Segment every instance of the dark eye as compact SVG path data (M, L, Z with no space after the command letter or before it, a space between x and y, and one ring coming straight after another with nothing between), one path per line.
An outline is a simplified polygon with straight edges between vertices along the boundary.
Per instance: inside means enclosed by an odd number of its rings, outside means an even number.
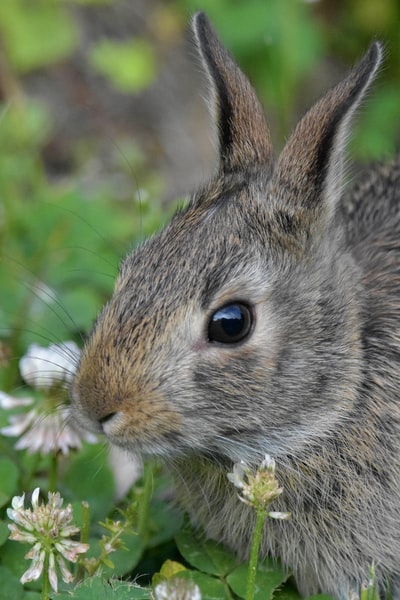
M208 339L212 342L217 342L225 344L233 344L242 341L250 332L252 324L252 315L249 307L241 303L234 303L225 306L217 310L211 317L208 328Z

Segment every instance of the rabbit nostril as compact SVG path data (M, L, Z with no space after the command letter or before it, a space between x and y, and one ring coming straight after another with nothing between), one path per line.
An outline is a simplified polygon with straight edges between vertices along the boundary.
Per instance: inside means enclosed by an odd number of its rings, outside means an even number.
M98 419L98 421L102 426L112 419L117 413L114 411Z

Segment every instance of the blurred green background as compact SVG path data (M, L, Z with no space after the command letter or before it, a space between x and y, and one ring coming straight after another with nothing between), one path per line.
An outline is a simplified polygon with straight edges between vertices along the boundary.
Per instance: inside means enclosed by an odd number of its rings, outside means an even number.
M387 50L386 63L366 105L361 109L350 151L357 163L393 156L400 145L400 0L322 0L318 1L278 0L1 0L0 13L0 388L9 391L19 385L17 363L30 342L47 343L84 337L103 302L110 296L121 255L166 221L174 203L210 174L215 157L212 126L203 101L207 89L188 31L189 16L197 9L205 9L224 41L259 91L278 150L299 116L326 88L338 81L375 38L383 40Z

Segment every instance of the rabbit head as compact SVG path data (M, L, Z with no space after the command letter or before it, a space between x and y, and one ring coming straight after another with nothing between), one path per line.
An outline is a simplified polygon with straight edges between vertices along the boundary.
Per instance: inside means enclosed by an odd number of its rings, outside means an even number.
M306 443L329 434L352 408L361 375L360 302L359 273L345 244L337 208L342 191L344 146L351 118L374 76L381 58L381 47L375 42L349 76L322 97L298 124L276 162L273 157L269 134L261 106L249 82L221 44L204 13L194 16L193 28L199 51L210 81L212 106L219 135L219 164L213 179L199 191L163 230L137 248L123 261L112 297L99 316L84 349L72 391L72 401L77 419L90 430L104 432L111 442L135 451L163 456L195 454L253 461L262 454L296 453Z

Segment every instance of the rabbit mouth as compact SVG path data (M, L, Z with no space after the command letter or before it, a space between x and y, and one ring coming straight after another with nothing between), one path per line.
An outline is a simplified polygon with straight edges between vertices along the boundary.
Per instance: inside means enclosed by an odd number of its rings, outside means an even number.
M109 414L101 423L101 429L111 444L125 449L132 452L146 456L170 457L184 454L185 450L179 430L171 428L167 430L165 424L153 422L143 423L138 427L136 423L131 422L124 412L120 411Z

